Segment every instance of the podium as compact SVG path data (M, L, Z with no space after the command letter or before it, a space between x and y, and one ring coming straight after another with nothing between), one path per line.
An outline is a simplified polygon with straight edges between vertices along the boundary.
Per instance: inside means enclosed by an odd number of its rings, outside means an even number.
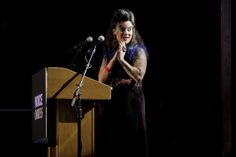
M75 90L82 77L82 75L66 68L60 67L47 67L32 75L32 143L46 143L48 146L48 157L78 157L78 152L77 148L78 144L78 129L76 115L76 111L71 106L71 102ZM111 100L111 87L107 85L85 76L83 82L80 92L80 98L83 110L83 117L81 121L81 140L82 144L81 157L93 157L95 153L95 134L94 130L95 124L95 114L94 107L98 101Z

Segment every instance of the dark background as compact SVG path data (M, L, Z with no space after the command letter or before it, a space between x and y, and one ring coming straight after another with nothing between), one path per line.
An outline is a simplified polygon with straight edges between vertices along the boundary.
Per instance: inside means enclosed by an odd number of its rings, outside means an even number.
M1 18L0 46L1 86L0 120L1 126L1 151L9 156L43 156L47 153L44 145L35 145L31 143L31 76L38 71L45 67L55 66L68 67L70 62L71 53L68 52L74 45L88 36L92 36L96 40L99 35L105 35L108 28L112 12L117 8L130 8L135 14L137 27L145 42L150 53L148 68L144 81L144 88L146 100L147 121L151 156L184 156L188 157L205 155L218 156L222 154L222 119L220 81L220 1L171 1L159 2L113 1L109 3L95 2L59 3L51 4L45 3L33 4L25 3L2 4L0 8ZM97 49L92 61L93 67L88 71L87 76L96 79L102 57L101 44ZM78 67L75 71L82 72L84 68L84 52L79 54Z

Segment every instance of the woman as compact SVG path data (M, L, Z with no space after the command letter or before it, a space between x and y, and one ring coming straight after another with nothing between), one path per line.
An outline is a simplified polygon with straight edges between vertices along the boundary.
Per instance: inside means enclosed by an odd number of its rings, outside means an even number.
M103 118L101 128L101 141L99 141L99 149L98 151L101 156L107 156L112 157L117 156L121 157L122 156L147 156L147 141L145 115L145 101L142 86L142 81L146 72L148 56L147 50L142 39L135 26L135 18L133 13L127 9L118 9L113 14L110 27L106 37L106 42L104 48L104 54L98 76L98 80L103 83L105 83L113 87L112 94L112 99L106 104L104 106L102 117Z

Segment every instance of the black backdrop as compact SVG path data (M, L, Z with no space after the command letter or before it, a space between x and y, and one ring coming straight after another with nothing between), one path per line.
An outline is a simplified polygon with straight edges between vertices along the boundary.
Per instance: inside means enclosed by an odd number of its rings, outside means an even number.
M88 36L92 36L95 40L100 35L104 35L108 28L112 11L117 8L128 8L135 12L137 28L144 39L150 53L148 68L144 81L144 87L146 98L147 118L151 156L195 156L221 154L221 121L222 115L220 99L220 1L191 1L187 2L181 1L152 2L118 1L112 1L108 3L95 2L86 2L75 4L63 3L49 4L45 3L37 4L7 4L1 5L1 32L0 36L1 42L1 97L0 107L1 131L1 149L10 156L19 155L41 156L45 155L45 147L31 144L31 76L42 68L50 66L68 66L70 57L68 50ZM101 47L99 45L92 61L93 67L86 73L90 77L96 79L102 56ZM84 54L80 52L77 71L81 72L84 68L83 60Z

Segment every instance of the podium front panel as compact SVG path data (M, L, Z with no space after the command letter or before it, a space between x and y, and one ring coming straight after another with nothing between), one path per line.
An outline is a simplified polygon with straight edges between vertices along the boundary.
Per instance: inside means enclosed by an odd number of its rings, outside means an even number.
M42 69L42 70L32 76L32 141L35 143L46 143L48 139L47 138L47 127L46 123L47 117L47 111L46 102L47 104L46 95L46 69Z

